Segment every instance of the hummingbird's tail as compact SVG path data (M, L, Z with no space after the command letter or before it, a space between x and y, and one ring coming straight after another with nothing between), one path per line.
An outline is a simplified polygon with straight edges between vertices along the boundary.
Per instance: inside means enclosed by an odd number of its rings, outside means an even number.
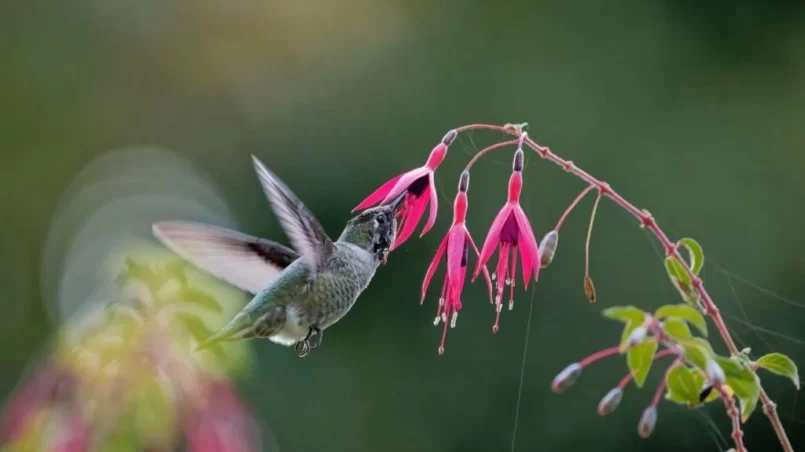
M249 325L248 317L242 314L239 314L225 326L197 345L194 352L197 352L222 342L231 342L243 339L244 334L248 332L250 324Z

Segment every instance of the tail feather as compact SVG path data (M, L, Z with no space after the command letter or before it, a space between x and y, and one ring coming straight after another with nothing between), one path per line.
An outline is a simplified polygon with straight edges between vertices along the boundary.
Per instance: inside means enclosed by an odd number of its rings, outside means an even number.
M196 352L210 347L218 343L236 341L244 338L253 327L253 325L248 316L240 313L225 326L197 345L194 351Z

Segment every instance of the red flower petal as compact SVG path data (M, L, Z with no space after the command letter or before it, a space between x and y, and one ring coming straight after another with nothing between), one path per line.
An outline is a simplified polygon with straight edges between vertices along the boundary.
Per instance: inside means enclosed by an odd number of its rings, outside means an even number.
M378 203L389 193L403 175L402 174L394 177L382 185L365 199L351 211L353 212L365 209Z
M484 264L483 269L484 276L487 284L490 302L491 305L493 302L493 288L491 279L490 275L486 266ZM480 257L480 253L474 241L467 230L467 238L471 245L477 257Z
M440 260L446 248L449 236L448 234L442 241L437 249L436 253L430 265L429 266L424 279L422 287L422 296L420 304L423 304L429 284L433 277L438 266Z
M520 232L519 244L520 248L521 259L523 263L523 276L525 289L528 288L529 281L532 273L535 281L537 280L540 268L540 258L538 246L530 224L523 210L518 204L514 210L514 214L517 221Z
M466 262L464 252L467 245L466 232L463 222L452 226L448 233L447 258L447 271L452 284L457 290L455 292L459 294L464 282L464 275L466 271Z
M421 177L432 172L426 167L419 167L403 174L397 181L393 187L386 195L382 202L385 203L395 198L405 190L415 181Z
M406 203L408 203L403 222L402 229L395 241L395 242L391 249L392 250L396 249L410 237L421 218L427 206L429 199L427 196L420 196L419 198L415 198L410 194Z
M482 247L480 256L473 275L473 281L476 279L482 268L491 257L500 241L500 232L512 211L513 205L507 202L501 209L497 215L487 235L484 243Z
M434 177L434 173L431 172L429 175L429 185L427 189L429 191L430 203L430 211L428 220L423 229L420 235L420 238L424 236L434 225L437 217L438 203L438 199L436 190L435 185Z

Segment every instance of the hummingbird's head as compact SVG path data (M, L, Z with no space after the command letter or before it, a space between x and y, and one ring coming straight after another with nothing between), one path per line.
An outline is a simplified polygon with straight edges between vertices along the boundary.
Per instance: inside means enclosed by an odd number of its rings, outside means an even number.
M395 241L397 233L397 222L396 215L408 192L404 192L389 204L367 209L351 219L339 239L356 245L372 253L378 262L385 262L391 248Z

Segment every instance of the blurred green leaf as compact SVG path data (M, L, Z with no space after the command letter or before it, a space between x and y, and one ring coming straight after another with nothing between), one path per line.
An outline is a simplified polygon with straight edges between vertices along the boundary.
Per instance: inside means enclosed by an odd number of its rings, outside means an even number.
M688 250L691 258L690 267L692 271L697 276L703 266L704 260L703 252L702 248L699 243L695 240L691 238L684 238L679 241L679 245L685 246Z
M199 317L193 314L187 313L177 313L176 318L182 325L192 336L197 343L201 343L211 335L213 331L209 329ZM218 344L212 344L205 350L208 350L221 360L225 360L226 356L222 347Z
M627 353L627 364L633 379L638 388L642 387L649 372L652 366L653 360L658 347L658 342L653 341L645 341L630 348Z
M664 333L675 341L690 339L692 335L687 323L682 319L678 317L668 317L663 321L662 328Z
M166 448L171 444L175 434L175 416L174 407L156 380L151 379L139 381L131 407L127 410L135 437L141 441L154 447L158 445Z
M793 382L798 391L800 387L800 380L796 364L788 357L780 353L775 352L763 356L756 361L757 366L778 375L790 378Z
M675 305L666 305L661 307L655 312L654 317L658 319L662 319L668 317L678 317L685 320L700 330L705 337L708 334L706 321L700 312L691 306L683 304L677 304Z
M223 311L221 306L216 299L203 292L195 289L187 288L179 293L176 297L170 300L170 302L177 303L183 303L181 302L191 303L214 312L219 313Z
M690 287L691 283L690 277L685 270L683 266L676 258L672 256L668 256L665 260L666 269L668 274L671 279L677 282L682 285Z
M604 310L603 315L608 318L621 321L626 324L622 333L620 344L623 347L628 338L633 331L644 323L646 316L645 312L633 306L616 306Z
M683 365L677 365L666 374L666 382L667 392L665 398L678 404L696 406L699 404L699 395L702 389L701 383L697 383L693 370Z
M707 360L711 358L713 354L710 344L705 339L692 337L693 338L679 340L677 341L680 346L682 346L685 358L691 363L703 371L705 371Z
M758 379L754 373L750 372L746 378L742 378L741 376L727 375L726 384L730 386L740 401L741 414L742 422L746 422L756 407L759 399L760 387Z
M712 356L715 361L722 369L727 376L731 375L747 379L748 375L752 373L752 371L742 363L735 358L719 356Z

